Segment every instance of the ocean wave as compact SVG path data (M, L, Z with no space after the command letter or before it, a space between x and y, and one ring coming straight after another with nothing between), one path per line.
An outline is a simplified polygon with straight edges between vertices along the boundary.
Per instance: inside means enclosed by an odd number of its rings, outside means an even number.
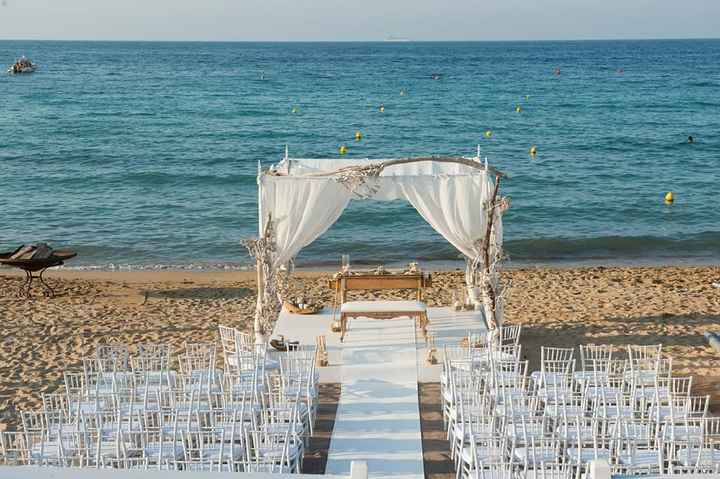
M139 186L190 185L196 186L201 185L236 185L240 187L254 186L256 182L256 175L230 174L225 175L190 173L173 173L156 171L136 172L114 173L99 175L87 175L80 177L72 176L42 177L43 181L51 181L57 185L71 186L76 184L91 185L96 188L99 186L111 184L116 185L130 186L135 185ZM26 179L32 180L32 176Z
M712 81L691 81L693 82L688 82L687 85L693 87L716 87L714 88L720 87L720 83L719 83Z
M545 264L584 264L590 262L607 265L633 263L637 264L720 263L720 232L705 232L683 238L675 238L652 236L613 236L582 238L545 238L510 240L504 244L510 265ZM400 241L396 238L376 241L349 241L338 238L323 238L302 251L295 262L298 268L333 268L339 264L341 254L350 254L352 263L359 266L390 265L401 265L411 261L418 261L423 264L457 266L463 262L462 254L441 238ZM253 268L254 262L237 244L227 243L221 247L213 248L214 258L206 258L186 249L164 250L160 256L141 249L90 247L79 248L80 255L69 264L69 269L122 271L127 270L151 271L170 270L206 271L247 271ZM143 258L136 261L132 258Z
M685 259L697 258L711 260L720 260L720 232L706 232L681 238L675 238L652 236L612 236L568 239L558 238L547 238L512 240L505 242L505 248L512 259L524 261L573 261L600 260L659 259L670 259L674 258Z

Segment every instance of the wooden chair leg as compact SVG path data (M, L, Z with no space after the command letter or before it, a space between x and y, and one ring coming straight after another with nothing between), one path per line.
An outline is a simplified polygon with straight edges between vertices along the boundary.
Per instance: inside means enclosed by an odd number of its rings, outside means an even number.
M341 313L340 319L341 335L340 339L341 343L344 342L344 338L346 331L347 316L346 315Z

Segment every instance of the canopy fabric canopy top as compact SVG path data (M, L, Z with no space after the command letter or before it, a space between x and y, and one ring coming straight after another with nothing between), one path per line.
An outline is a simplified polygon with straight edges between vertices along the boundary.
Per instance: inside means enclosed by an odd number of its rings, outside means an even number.
M508 202L498 196L499 183L504 174L491 168L477 158L458 158L431 157L390 160L286 159L259 174L259 234L272 248L264 254L265 270L270 276L293 260L301 250L319 237L335 223L352 199L371 199L385 201L406 199L431 226L467 258L468 268L466 279L472 298L477 300L480 286L484 297L487 293L478 282L477 272L483 267L488 268L500 259L502 242L502 214ZM265 334L268 310L259 294L255 332ZM274 291L266 273L258 287ZM497 305L493 304L493 318L486 318L490 327L496 324ZM256 255L260 272L261 258Z

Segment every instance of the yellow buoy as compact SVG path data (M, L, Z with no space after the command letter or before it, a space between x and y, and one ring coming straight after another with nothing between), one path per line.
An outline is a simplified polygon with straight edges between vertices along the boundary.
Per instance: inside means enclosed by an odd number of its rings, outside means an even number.
M667 192L664 198L666 204L670 204L674 202L674 196L672 192Z
M345 145L341 145L339 148L339 152L342 156L343 155L347 153L347 147Z
M363 136L361 132L360 131L356 131L355 136L355 140L358 141L362 140Z
M534 157L535 156L537 155L537 148L534 144L530 149L529 151L530 155Z
M530 99L530 95L526 95L525 97L526 101Z
M382 114L385 110L384 104L381 104L379 108L379 110Z
M299 108L295 106L293 107L292 108L291 113L293 113L294 114L299 112Z
M493 134L491 130L486 130L484 134L487 139L491 138Z
M515 109L516 112L519 113L523 110L522 109L520 105L517 105Z

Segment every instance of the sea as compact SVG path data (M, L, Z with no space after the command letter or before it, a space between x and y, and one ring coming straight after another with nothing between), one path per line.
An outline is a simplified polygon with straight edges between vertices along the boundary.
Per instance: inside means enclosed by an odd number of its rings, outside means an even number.
M0 252L38 241L79 252L67 266L90 269L247 269L252 263L240 240L257 235L257 169L281 161L287 147L291 158L334 158L344 144L347 158L390 158L420 155L475 155L479 144L481 156L510 176L501 189L513 202L505 217L505 248L512 265L717 264L720 260L720 40L636 41L281 43L216 43L0 41L0 63L7 67L23 54L41 66L31 75L0 75ZM458 253L426 224L412 207L403 202L354 201L333 228L297 256L298 268L334 268L346 252L352 264L400 265L415 260L429 268L459 264ZM673 204L663 202L668 191L675 195Z

